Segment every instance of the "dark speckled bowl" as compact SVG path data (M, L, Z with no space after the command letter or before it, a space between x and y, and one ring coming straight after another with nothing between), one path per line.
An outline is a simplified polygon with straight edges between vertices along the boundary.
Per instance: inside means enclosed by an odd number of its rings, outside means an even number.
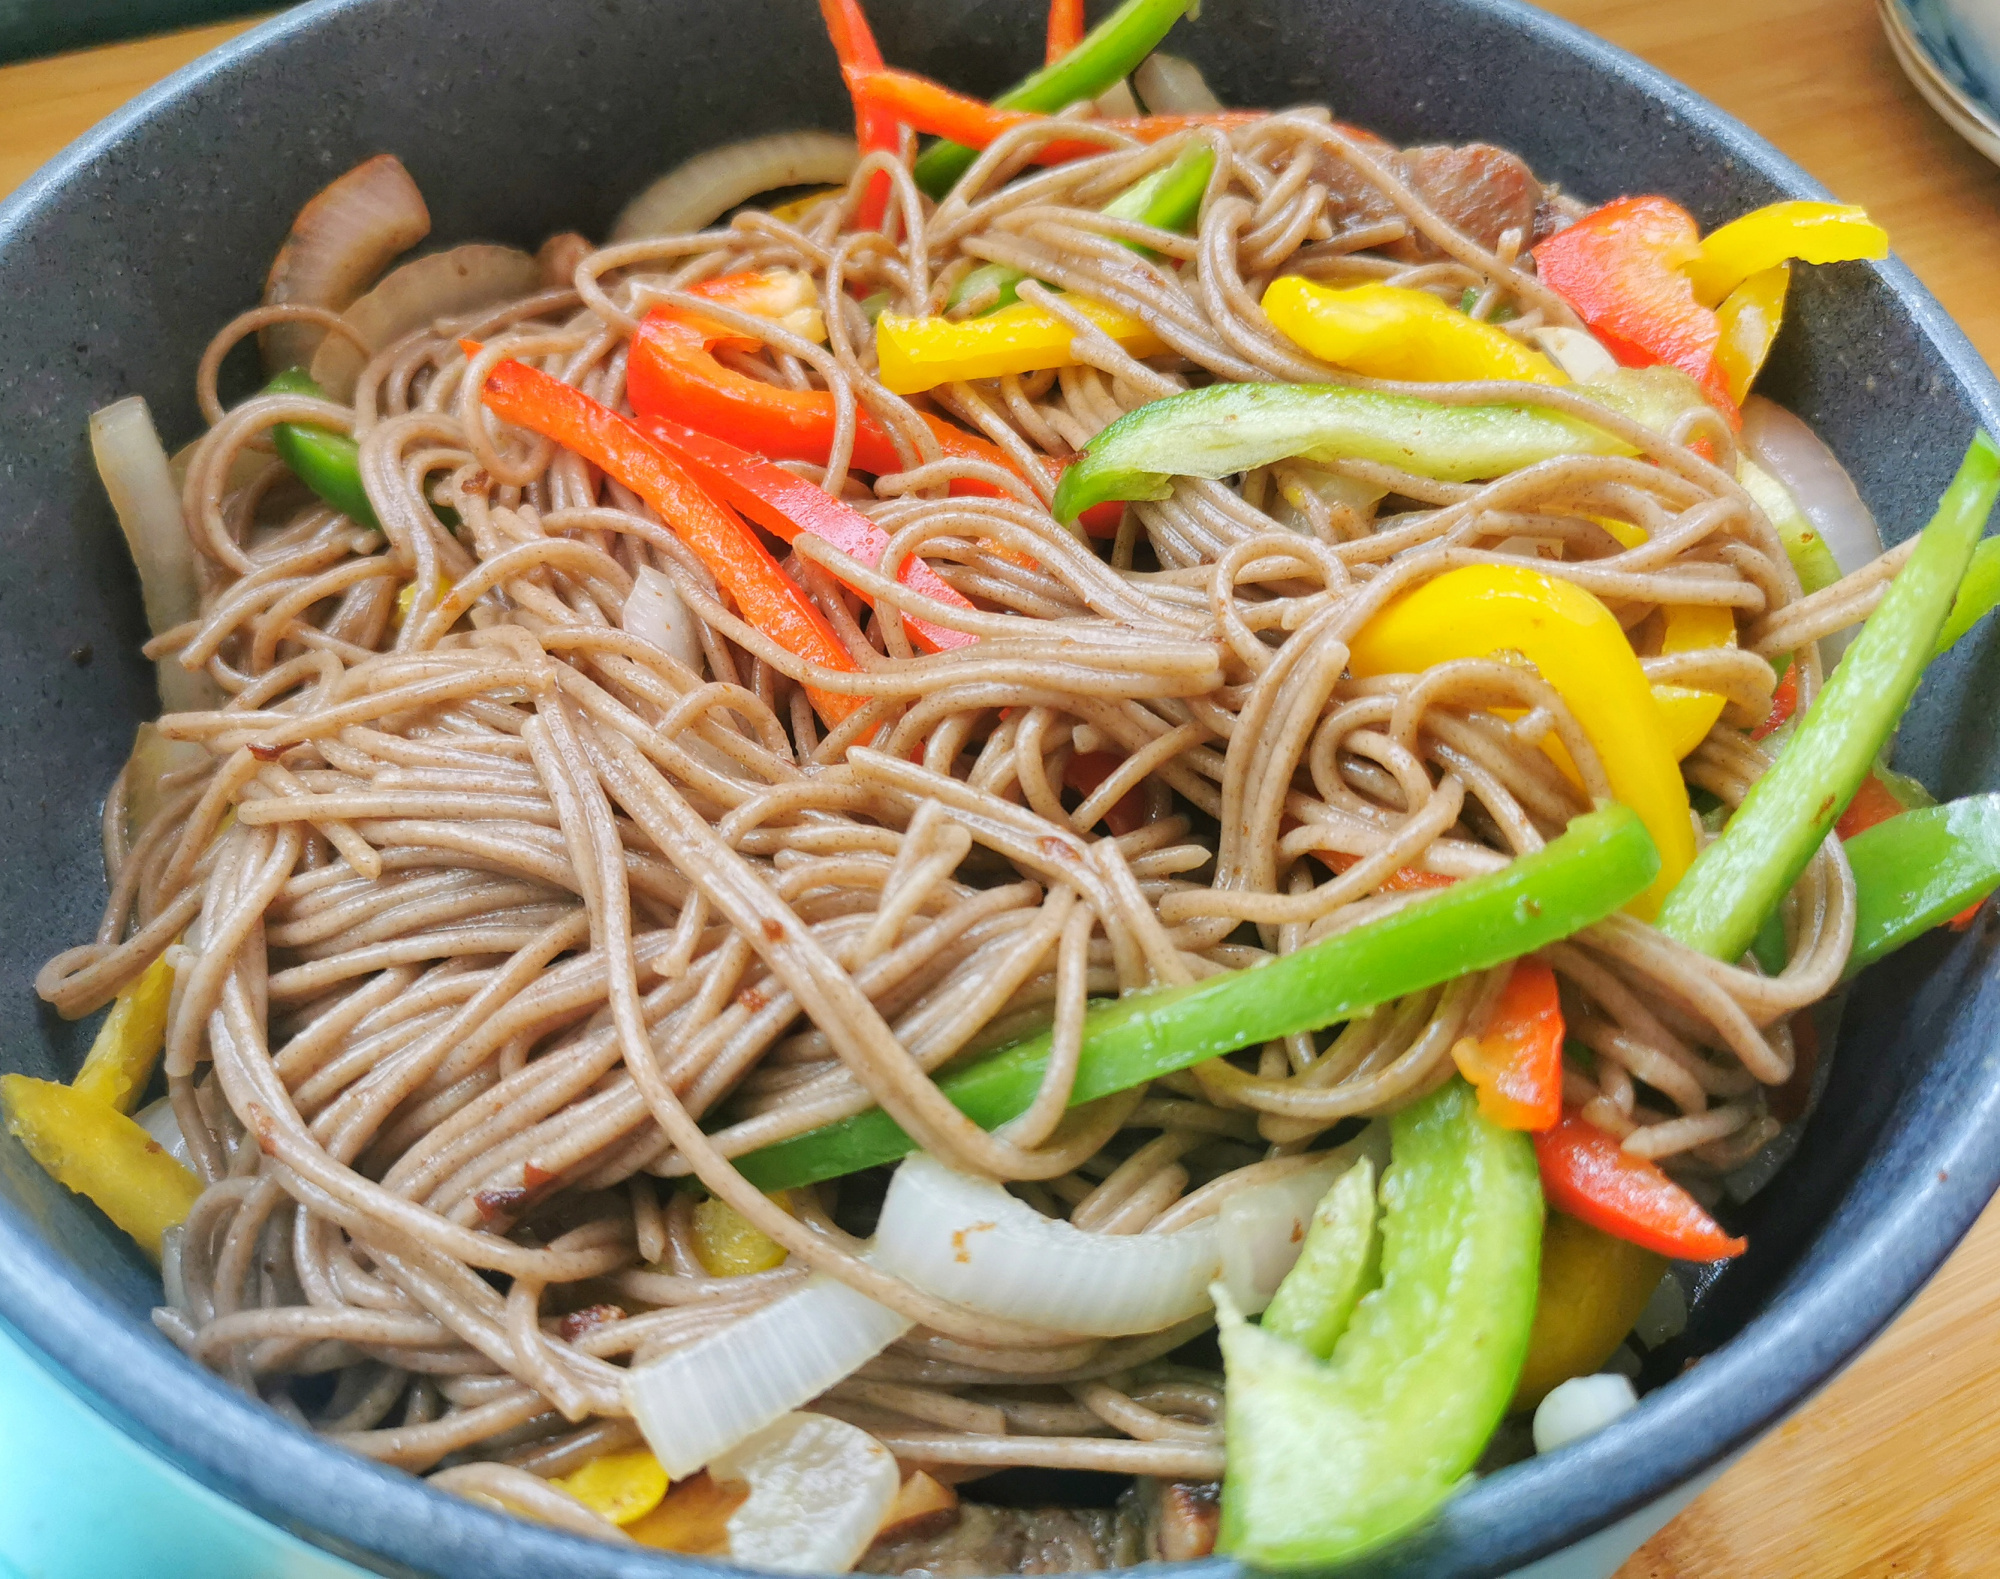
M438 238L535 242L557 228L602 234L624 198L657 171L722 137L846 121L846 101L810 0L327 0L266 25L184 72L93 133L0 208L0 828L0 1067L63 1078L88 1039L39 1007L28 982L52 948L89 936L103 895L94 809L153 700L136 586L85 449L85 413L134 390L146 394L171 445L197 431L191 371L210 331L256 296L267 261L303 198L363 155L395 150L431 199ZM1986 928L1933 938L1864 977L1847 1010L1840 1057L1799 1156L1741 1217L1755 1248L1702 1286L1682 1355L1702 1362L1589 1442L1479 1482L1425 1529L1354 1571L1438 1578L1502 1573L1664 1497L1769 1426L1854 1354L1939 1264L2000 1180L2000 1088L1993 1069L2000 997ZM1654 189L1679 197L1708 225L1780 196L1822 196L1815 183L1740 126L1627 56L1511 0L1215 0L1175 39L1233 104L1321 100L1401 141L1492 139L1586 199ZM380 1572L509 1579L659 1574L700 1566L616 1551L507 1521L316 1443L181 1359L145 1322L158 1285L130 1245L0 1138L0 1317L98 1410L225 1497ZM1918 528L1976 424L2000 429L2000 390L1972 349L1900 263L1803 270L1765 388L1828 438L1893 540ZM1040 34L1029 0L871 0L888 58L983 91L1032 66ZM1946 795L2000 783L1991 719L2000 657L1986 631L1941 662L1904 728L1898 764Z

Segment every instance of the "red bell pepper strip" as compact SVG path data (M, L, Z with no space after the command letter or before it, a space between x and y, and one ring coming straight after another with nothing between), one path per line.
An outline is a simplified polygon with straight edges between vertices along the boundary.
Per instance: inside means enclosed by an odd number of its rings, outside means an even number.
M816 606L782 569L750 528L710 497L666 451L627 420L569 384L517 361L507 360L490 370L483 390L484 402L498 417L552 439L585 458L645 500L696 555L735 602L744 619L796 656L827 669L857 671L859 667ZM808 688L807 694L824 720L836 724L863 705L866 699Z
M1752 740L1762 740L1784 725L1796 711L1799 691L1798 665L1795 661L1788 664L1775 689L1771 710L1762 723L1751 731Z
M1064 773L1064 784L1086 798L1123 764L1125 759L1112 752L1099 751L1072 755ZM1136 831L1144 822L1145 813L1142 792L1135 786L1110 807L1102 819L1115 836Z
M773 385L722 365L712 348L728 339L727 329L667 305L650 310L632 339L627 370L627 397L641 417L670 419L770 459L796 459L824 465L830 456L836 423L834 395L828 390L796 390ZM886 429L866 410L857 410L852 460L858 470L878 475L906 467ZM922 415L947 458L974 459L1014 470L1011 460L997 446L931 414ZM1116 534L1119 505L1085 526L1098 535ZM967 480L953 484L953 493L993 496L1002 490L984 483ZM1060 474L1061 463L1046 461L1048 481ZM710 293L725 282L706 281Z
M1836 823L1835 830L1843 842L1908 809L1874 772L1870 772Z
M801 531L819 537L857 561L875 567L889 544L889 535L867 517L814 484L769 461L668 419L652 418L638 423L644 434L666 449L704 488L789 544ZM935 601L970 610L972 604L919 557L906 558L897 579ZM914 641L933 652L972 645L978 637L908 615L905 623Z
M1538 245L1533 252L1540 278L1569 303L1617 360L1625 366L1669 365L1693 378L1708 399L1736 425L1741 420L1717 354L1721 331L1715 311L1699 303L1683 266L1699 253L1699 232L1691 215L1663 196L1625 197L1604 205Z
M832 44L844 74L881 68L884 61L858 0L820 0L820 7ZM897 152L900 148L900 130L893 114L856 93L854 97L857 143L862 157L877 151ZM878 229L883 221L891 191L890 177L884 172L872 177L855 213L855 228L862 230Z
M1562 1055L1565 1026L1555 974L1545 962L1526 958L1514 966L1488 1027L1477 1037L1462 1037L1451 1050L1459 1070L1475 1088L1481 1113L1501 1127L1534 1132L1550 1129L1561 1119Z
M1545 1197L1549 1206L1613 1235L1675 1259L1710 1261L1732 1258L1747 1249L1747 1240L1726 1234L1696 1200L1649 1160L1627 1153L1613 1135L1588 1123L1574 1110L1568 1110L1554 1127L1533 1136Z
M1449 887L1459 880L1448 875L1406 866L1395 870L1377 886L1379 892L1411 892ZM1336 873L1343 873L1359 862L1362 857L1342 852L1328 852L1324 858Z
M1051 0L1048 18L1045 63L1052 66L1082 42L1086 30L1083 0Z
M892 113L896 119L917 129L980 150L1005 133L1022 126L1046 122L1050 117L1037 112L1003 109L955 91L922 76L893 69L849 71L848 83L857 100ZM1198 126L1240 127L1264 119L1263 111L1223 111L1198 114L1092 119L1090 125L1114 130L1151 143ZM1054 165L1107 152L1106 143L1077 140L1047 143L1033 155L1037 164Z

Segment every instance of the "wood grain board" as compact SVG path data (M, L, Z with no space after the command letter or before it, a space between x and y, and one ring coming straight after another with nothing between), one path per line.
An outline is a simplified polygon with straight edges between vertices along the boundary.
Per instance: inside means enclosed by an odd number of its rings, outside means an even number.
M2000 1205L1993 1206L1918 1301L1841 1378L1758 1446L1623 1569L1618 1579L1980 1579L2000 1573L2000 1431L1988 1427L2000 1408ZM2000 172L1954 137L1896 70L1869 0L1553 0L1552 9L1641 55L1750 124L1846 200L1862 202L1889 228L1897 249L1991 361L2000 358ZM0 196L100 118L248 24L230 23L0 69Z

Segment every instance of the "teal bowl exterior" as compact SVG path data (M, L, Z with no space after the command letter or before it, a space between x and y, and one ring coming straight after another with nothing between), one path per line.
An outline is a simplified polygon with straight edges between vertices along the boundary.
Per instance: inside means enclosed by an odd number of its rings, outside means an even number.
M323 0L260 27L173 78L87 136L0 207L0 816L0 1068L62 1079L76 1068L91 1028L59 1023L28 986L47 954L92 932L103 894L94 814L139 721L155 712L136 586L83 441L86 412L134 391L146 394L171 445L198 431L191 372L211 330L256 297L267 261L303 199L361 156L395 150L430 197L438 237L534 243L559 228L603 235L624 198L673 162L724 138L848 121L846 98L810 0ZM1595 1437L1475 1483L1423 1528L1343 1574L1454 1579L1507 1574L1632 1518L1653 1518L1845 1364L1931 1274L2000 1182L2000 986L1990 929L1927 939L1864 976L1851 996L1825 1096L1796 1159L1729 1223L1752 1238L1750 1254L1703 1277L1686 1335L1658 1359L1641 1407ZM158 1282L135 1248L0 1135L0 1329L32 1357L2 1416L23 1479L0 1474L0 1535L68 1518L84 1550L132 1554L50 1573L224 1576L227 1545L268 1529L269 1553L243 1556L245 1574L375 1573L461 1579L693 1579L716 1566L595 1544L503 1518L321 1444L182 1359L146 1322ZM1226 103L1322 101L1400 141L1487 139L1514 147L1578 197L1665 191L1710 225L1774 198L1824 196L1813 181L1741 126L1634 59L1515 0L1213 0L1172 42L1201 63ZM1962 336L1900 263L1803 270L1764 387L1827 437L1893 541L1918 529L1976 425L2000 430L2000 388ZM869 0L888 59L984 92L1037 63L1038 8L1022 0ZM1896 761L1944 796L2000 786L1994 709L2000 642L1982 630L1938 663L1905 723ZM208 1561L181 1568L165 1556L169 1509L188 1503L220 1519ZM100 1498L89 1465L109 1459L157 1469L166 1488ZM84 1455L70 1476L30 1475L98 1426L137 1453ZM49 1377L95 1419L66 1427L10 1405L16 1395L48 1398ZM1193 1564L1187 1579L1226 1579L1232 1564ZM130 1546L105 1545L126 1506ZM1600 1555L1640 1526L1594 1540Z

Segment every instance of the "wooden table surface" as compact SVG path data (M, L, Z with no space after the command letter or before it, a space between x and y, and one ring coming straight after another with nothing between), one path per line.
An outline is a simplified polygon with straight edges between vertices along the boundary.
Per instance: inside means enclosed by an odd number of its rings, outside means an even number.
M1994 1206L1911 1309L1831 1387L1756 1448L1625 1567L1618 1579L1985 1579L2000 1573L2000 1431L1987 1424L2000 1410L2000 1205ZM1869 0L1557 0L1550 8L1641 55L1746 121L1846 200L1862 202L1890 231L1896 248L1992 362L2000 360L2000 172L1953 136L1897 71ZM66 144L152 82L243 29L235 22L0 69L0 196Z

